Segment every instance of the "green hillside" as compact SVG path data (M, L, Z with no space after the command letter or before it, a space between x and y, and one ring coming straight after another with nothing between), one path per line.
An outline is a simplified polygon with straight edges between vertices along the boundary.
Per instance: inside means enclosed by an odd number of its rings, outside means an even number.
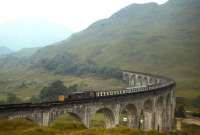
M91 65L97 67L118 67L118 68L164 75L174 78L177 82L177 95L186 97L190 100L200 95L200 51L200 20L199 15L200 17L200 0L170 0L161 6L154 3L142 4L134 4L122 9L107 19L101 20L93 24L86 29L78 33L73 34L70 38L40 49L28 57L22 58L15 55L4 58L0 60L1 78L3 80L11 78L19 83L19 81L26 81L30 79L46 83L35 83L38 85L28 85L28 88L19 88L13 85L12 81L0 84L2 90L16 91L16 89L23 93L37 93L42 85L47 85L52 78L57 79L66 80L63 82L77 82L76 80L86 79L87 84L98 86L106 84L107 87L117 83L116 79L113 84L109 79L109 83L105 81L101 83L96 83L101 79L88 76L75 77L74 81L69 81L71 76L64 74L59 74L59 71L64 71L70 67L71 69L79 67L79 71L90 68Z
M40 49L38 46L38 48L34 47L36 48L24 48L20 50L13 54L14 55L18 57L30 57Z
M200 15L199 8L200 2L197 0L171 0L167 3L160 6L155 3L139 5L133 4L119 11L109 18L92 24L89 28L79 33L75 34L69 39L58 44L59 46L53 46L42 49L40 51L37 55L39 58L46 51L56 54L61 53L64 55L66 52L71 53L79 57L79 60L84 62L89 59L100 65L109 65L110 63L123 67L127 67L133 69L132 65L145 65L144 68L163 69L162 67L178 66L181 65L187 68L199 66L200 62L199 57L199 45L200 41L199 38L200 30L198 29L200 20L198 16Z
M91 25L87 29L75 34L70 38L55 45L40 49L34 57L40 59L51 58L59 54L64 56L69 53L72 55L76 56L76 62L79 63L91 62L101 66L116 66L121 68L130 70L162 74L176 79L178 83L178 95L194 98L193 97L200 94L200 69L199 71L200 63L200 38L199 40L200 32L200 11L199 13L200 5L200 0L168 0L170 1L162 5L158 5L154 3L142 4L143 5L134 4L124 8L107 19L101 20Z

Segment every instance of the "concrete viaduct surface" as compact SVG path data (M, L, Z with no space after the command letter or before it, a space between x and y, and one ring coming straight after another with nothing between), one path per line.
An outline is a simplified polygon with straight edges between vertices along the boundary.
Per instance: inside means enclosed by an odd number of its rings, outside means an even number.
M118 90L102 91L96 91L96 96L91 98L72 101L60 102L48 102L32 104L31 103L27 103L11 105L0 105L0 117L5 117L10 119L17 118L25 118L34 121L43 126L47 126L57 119L59 117L67 113L72 115L79 119L87 128L91 127L91 120L93 115L99 112L104 114L106 121L106 128L110 128L114 127L119 124L120 120L120 115L126 112L127 116L127 126L131 128L140 128L146 130L156 130L160 132L170 131L172 128L174 120L175 104L175 89L176 85L175 81L165 77L136 72L126 71L122 71L122 76L123 80L129 84L127 88L122 89Z

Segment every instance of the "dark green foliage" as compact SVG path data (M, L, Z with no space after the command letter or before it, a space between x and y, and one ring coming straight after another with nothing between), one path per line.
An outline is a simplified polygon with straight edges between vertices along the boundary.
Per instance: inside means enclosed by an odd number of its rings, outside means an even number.
M86 64L79 63L75 62L77 61L75 56L68 54L70 53L65 53L65 55L57 55L54 57L50 59L43 59L36 62L35 65L38 67L44 68L49 71L58 74L71 75L75 75L79 76L82 75L93 74L97 76L108 78L116 78L120 79L122 74L121 75L121 71L117 68L109 67L100 67L94 64L93 62L87 61Z
M200 96L196 97L192 102L192 104L196 107L200 109Z
M57 81L53 82L49 87L44 87L41 92L40 94L40 98L41 100L52 101L56 101L58 96L60 95L64 95L64 94L66 90L66 88L61 81Z
M65 87L62 81L58 80L54 82L50 85L51 86L45 87L41 90L41 92L39 96L41 101L56 101L58 100L58 96L61 95L67 95L72 92L77 91L77 87L78 87L77 85L73 85L68 87Z
M5 104L7 102L3 100L2 101L1 99L0 104Z
M48 70L51 71L55 71L57 73L62 73L65 71L63 70L68 70L74 67L71 67L74 65L73 60L74 60L73 56L72 56L67 53L63 56L59 55L57 55L51 59L44 59L40 61L39 60L37 64L42 67L43 67ZM68 69L65 69L66 68Z
M20 103L22 101L19 97L15 96L17 95L13 93L9 93L8 92L7 97L6 103L11 104Z
M181 105L176 108L176 112L175 113L176 117L183 118L185 118L185 110L183 105Z
M114 78L121 79L122 75L121 71L119 69L110 67L100 67L93 65L79 64L81 65L75 65L72 67L68 68L66 67L63 73L66 74L81 75L94 74L94 75L106 78Z
M200 112L194 112L193 111L192 116L197 117L199 117L200 119Z

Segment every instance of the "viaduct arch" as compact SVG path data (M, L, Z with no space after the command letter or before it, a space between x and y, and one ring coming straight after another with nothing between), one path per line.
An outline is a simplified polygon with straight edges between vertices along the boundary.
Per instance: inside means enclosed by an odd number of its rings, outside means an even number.
M137 107L133 104L128 104L123 107L121 107L122 109L120 114L126 114L127 116L127 126L130 128L137 128L138 126L138 116Z
M91 127L91 118L95 113L100 112L104 114L106 118L106 128L114 127L119 124L120 120L120 116L123 112L127 114L127 126L131 128L140 128L146 130L156 130L161 132L166 131L170 131L172 128L174 118L175 104L175 87L176 85L174 80L165 77L136 72L126 71L122 71L122 79L126 81L128 85L126 88L120 90L104 91L96 91L96 96L92 98L73 101L62 102L49 102L32 104L30 103L19 104L9 105L0 105L0 117L6 117L10 119L17 118L26 118L34 121L43 126L47 126L57 119L60 116L68 113L76 117L82 121L85 126L89 128Z

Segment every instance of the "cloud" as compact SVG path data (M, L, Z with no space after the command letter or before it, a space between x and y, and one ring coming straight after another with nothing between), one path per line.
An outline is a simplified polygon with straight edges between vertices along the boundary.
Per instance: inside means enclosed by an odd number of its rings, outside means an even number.
M143 3L153 1L161 4L167 1L168 0L83 0L85 1L79 0L0 0L0 24L5 22L10 21L21 18L30 17L40 17L51 21L55 23L62 24L63 24L74 31L79 31L85 28L92 23L100 19L109 17L112 14L122 8L132 3Z

